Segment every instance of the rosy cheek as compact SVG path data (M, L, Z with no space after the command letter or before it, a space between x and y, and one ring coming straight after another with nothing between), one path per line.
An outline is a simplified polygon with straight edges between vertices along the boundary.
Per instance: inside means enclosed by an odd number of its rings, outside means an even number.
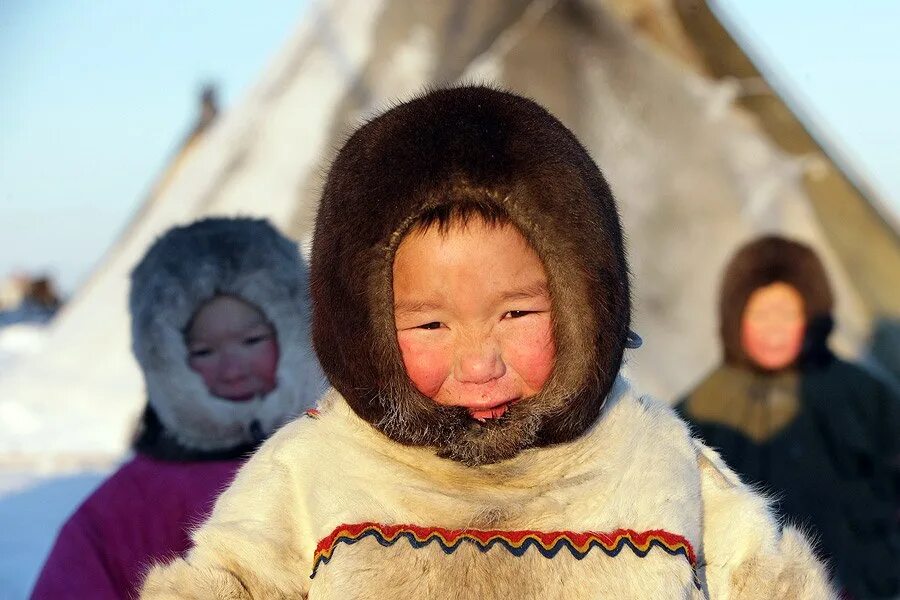
M540 315L523 323L504 344L505 352L505 359L509 367L512 367L528 388L525 392L529 395L539 392L549 378L553 368L555 359L555 346L552 330L552 326L549 316Z
M794 326L790 326L786 333L785 349L783 355L784 366L795 361L801 352L805 333L805 325L802 324Z
M757 361L761 354L765 353L766 342L763 333L751 324L744 320L741 331L741 342L744 349L751 358Z
M261 380L265 388L265 392L271 391L276 385L278 363L280 358L278 345L275 340L268 340L257 347L253 363L254 367L254 372Z
M399 331L398 340L407 374L417 389L424 395L430 398L435 398L450 372L451 362L451 356L449 351L445 346L426 339L430 334L417 331Z
M188 362L189 368L201 377L208 390L212 390L216 382L216 375L218 368L217 360L213 358L190 358Z

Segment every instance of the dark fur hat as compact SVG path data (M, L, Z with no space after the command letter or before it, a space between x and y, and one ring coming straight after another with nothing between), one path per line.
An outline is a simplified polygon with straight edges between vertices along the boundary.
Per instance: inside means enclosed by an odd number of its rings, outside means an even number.
M435 446L442 455L472 464L490 462L512 456L524 447L568 441L578 436L595 421L620 367L630 322L629 278L617 208L606 180L575 136L545 109L522 97L484 87L463 87L433 91L397 106L359 128L345 144L330 169L316 223L311 264L314 345L327 376L357 414L394 439L405 444ZM416 391L404 370L393 317L392 264L399 242L423 214L466 204L490 205L516 226L535 249L546 267L552 297L557 355L552 377L538 395L519 404L495 423L479 424L468 418L463 408L439 406Z
M726 363L754 368L754 364L746 354L741 343L741 323L744 310L751 294L757 289L778 282L787 283L796 289L803 297L807 326L803 349L799 358L799 362L820 361L830 356L826 342L832 328L833 298L826 272L820 260L813 250L804 244L777 236L769 235L755 240L740 248L728 264L723 279L720 297L720 331Z

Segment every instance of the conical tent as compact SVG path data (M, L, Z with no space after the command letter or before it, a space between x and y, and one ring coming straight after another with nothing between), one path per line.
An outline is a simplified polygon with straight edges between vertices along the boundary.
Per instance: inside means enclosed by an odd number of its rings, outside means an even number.
M66 455L80 461L121 453L143 402L141 376L130 354L126 302L128 273L156 236L169 227L211 214L263 215L304 244L308 243L325 168L348 133L367 117L430 86L484 81L537 99L575 131L606 174L619 201L626 231L635 291L635 328L645 339L644 347L627 355L627 371L644 391L671 400L697 380L719 360L716 305L719 275L731 252L752 236L773 230L807 241L823 254L838 296L836 348L850 357L863 352L874 321L900 315L900 299L887 291L900 288L900 244L895 230L811 137L702 2L685 0L509 0L505 2L370 0L335 0L314 8L247 98L213 125L156 192L54 326L44 351L0 378L0 456L8 460Z

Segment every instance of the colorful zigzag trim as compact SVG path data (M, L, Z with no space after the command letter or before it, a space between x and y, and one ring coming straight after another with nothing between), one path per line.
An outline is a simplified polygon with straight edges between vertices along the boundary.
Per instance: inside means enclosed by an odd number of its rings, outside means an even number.
M382 546L391 546L402 539L407 540L413 548L418 549L435 542L445 554L451 554L463 543L472 543L482 552L486 552L496 545L501 546L517 557L521 556L532 546L546 558L552 558L563 549L568 549L576 559L581 560L594 548L614 557L627 547L642 559L655 547L673 556L680 555L687 559L692 567L696 567L696 556L690 542L682 536L662 530L639 532L628 529L619 529L609 533L560 531L548 532L529 530L508 531L469 529L450 529L409 525L387 525L371 522L356 524L345 524L335 528L333 532L318 543L314 556L313 568L310 578L314 577L320 565L329 562L337 545L341 543L351 545L367 537L372 537Z

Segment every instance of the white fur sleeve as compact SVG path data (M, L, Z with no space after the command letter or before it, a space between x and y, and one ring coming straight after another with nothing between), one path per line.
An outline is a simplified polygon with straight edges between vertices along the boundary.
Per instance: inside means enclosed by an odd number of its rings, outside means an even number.
M701 582L707 587L710 599L720 600L768 600L772 599L821 600L837 598L829 582L824 566L815 556L809 543L801 532L790 526L782 528L765 498L740 481L715 452L696 440L701 478L701 490L703 506L703 533L698 574Z
M271 445L284 433L283 429L259 451L239 472L234 482L220 497L210 517L193 535L194 548L183 558L151 569L144 583L140 598L149 600L176 599L218 599L239 600L276 597L307 598L308 578L298 574L308 571L306 545L301 543L303 536L303 521L298 513L301 509L295 481L297 474L290 464L278 459Z

